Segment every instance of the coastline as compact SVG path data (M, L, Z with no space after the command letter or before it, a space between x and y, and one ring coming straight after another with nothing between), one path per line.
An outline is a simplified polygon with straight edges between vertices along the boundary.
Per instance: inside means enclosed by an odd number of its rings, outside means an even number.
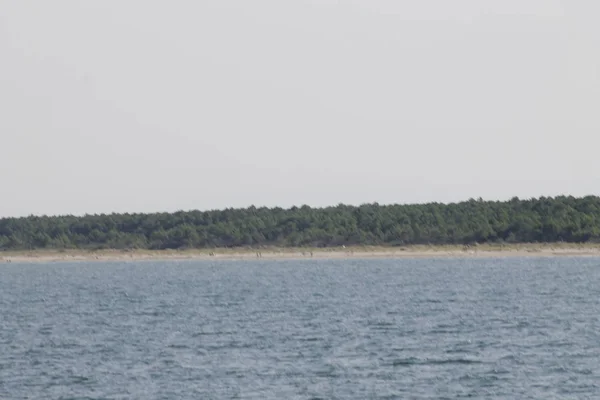
M326 248L265 248L261 249L241 248L228 249L224 248L210 249L170 250L63 250L0 251L0 263L33 263L115 261L135 261L204 260L290 260L313 259L344 259L387 258L391 259L410 258L471 258L476 257L487 258L526 257L583 257L600 256L600 244L547 243L549 244L526 244L463 246L454 245L410 246L399 247L361 246Z

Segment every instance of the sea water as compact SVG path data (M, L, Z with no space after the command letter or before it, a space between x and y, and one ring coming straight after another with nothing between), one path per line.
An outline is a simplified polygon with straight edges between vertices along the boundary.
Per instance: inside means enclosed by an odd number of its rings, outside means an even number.
M192 261L104 263L0 264L0 399L443 399L468 398L503 399L599 398L600 394L600 258L468 258L460 259L405 259L266 261Z

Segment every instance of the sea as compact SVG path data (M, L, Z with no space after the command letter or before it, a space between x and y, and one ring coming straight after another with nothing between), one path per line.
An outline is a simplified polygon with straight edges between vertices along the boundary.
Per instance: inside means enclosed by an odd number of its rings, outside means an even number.
M600 258L518 258L386 259L198 261L94 262L0 265L0 399L278 399L600 399Z

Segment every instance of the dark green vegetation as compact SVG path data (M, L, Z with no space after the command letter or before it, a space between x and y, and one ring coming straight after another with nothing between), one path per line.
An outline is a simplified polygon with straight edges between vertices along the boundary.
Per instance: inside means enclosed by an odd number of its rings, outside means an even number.
M294 207L290 209L268 208L227 209L219 211L199 211L147 214L123 214L74 216L10 218L0 219L0 249L7 250L42 249L93 249L116 248L164 249L218 247L259 246L308 246L319 247L347 245L470 244L474 243L573 242L600 242L600 197L590 196L582 198L563 197L522 200L515 198L506 202L494 202L475 200L453 204L389 205L368 204L356 207L343 205L326 208Z

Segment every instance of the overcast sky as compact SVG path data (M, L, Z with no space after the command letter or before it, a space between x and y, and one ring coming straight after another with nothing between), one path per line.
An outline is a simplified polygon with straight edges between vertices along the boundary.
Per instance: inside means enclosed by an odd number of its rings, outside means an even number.
M168 211L248 206L274 206L379 203L449 202L481 197L488 200L563 194L600 194L600 2L596 0L191 0L187 1L139 0L0 0L0 216L43 214Z

